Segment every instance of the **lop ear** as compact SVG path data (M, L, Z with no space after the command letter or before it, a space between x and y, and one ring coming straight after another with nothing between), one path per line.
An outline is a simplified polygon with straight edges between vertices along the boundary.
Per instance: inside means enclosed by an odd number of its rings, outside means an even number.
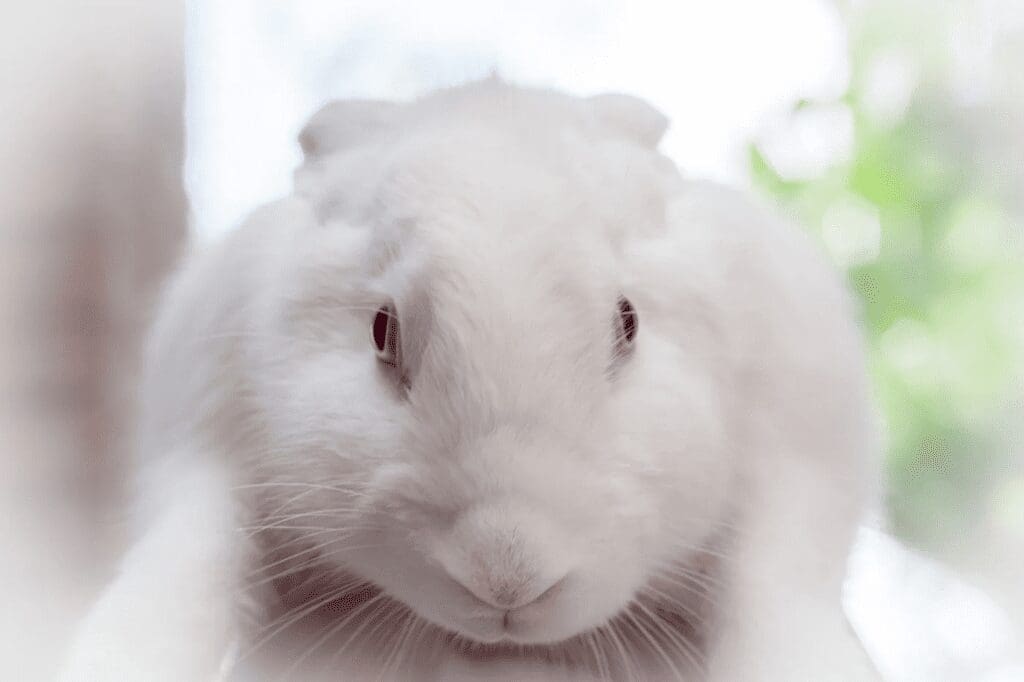
M298 139L306 158L321 157L350 146L389 127L397 117L399 105L392 102L373 100L339 100L328 103L312 116L300 133Z
M614 93L609 93L589 97L585 101L600 123L610 130L634 140L644 146L653 148L657 146L668 127L669 121L667 117L645 101L633 96Z

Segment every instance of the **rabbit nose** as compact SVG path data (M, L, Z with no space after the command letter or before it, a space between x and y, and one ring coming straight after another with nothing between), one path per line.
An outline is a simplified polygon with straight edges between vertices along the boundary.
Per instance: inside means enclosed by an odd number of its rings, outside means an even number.
M508 611L520 608L553 596L565 581L566 576L562 575L552 580L542 581L529 577L519 578L507 578L495 580L465 580L450 574L448 575L480 601L498 609Z
M561 537L552 532L550 523L530 509L505 503L475 506L460 514L448 533L440 536L430 551L433 561L453 580L474 596L478 601L500 610L507 611L523 607L553 593L573 567L572 557Z

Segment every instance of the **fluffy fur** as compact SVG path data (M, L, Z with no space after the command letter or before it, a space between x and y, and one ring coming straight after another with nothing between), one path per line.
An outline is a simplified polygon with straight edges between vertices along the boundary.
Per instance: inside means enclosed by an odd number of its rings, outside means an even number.
M67 676L79 680L254 678L454 680L458 679L845 680L868 674L842 616L839 598L848 548L870 487L873 430L854 308L836 276L798 232L730 190L684 180L656 147L667 121L641 100L619 95L582 99L488 81L430 95L413 103L336 102L315 115L300 137L307 158L296 174L294 194L260 210L216 248L191 258L169 288L149 345L141 424L140 540L83 628ZM374 314L389 303L401 321L401 372L378 362L369 334ZM627 296L639 313L639 333L630 354L615 354L618 297Z

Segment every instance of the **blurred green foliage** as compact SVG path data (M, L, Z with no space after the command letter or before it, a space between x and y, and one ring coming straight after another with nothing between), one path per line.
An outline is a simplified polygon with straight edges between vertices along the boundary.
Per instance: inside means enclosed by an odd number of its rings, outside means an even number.
M901 17L882 4L849 18L850 78L846 92L836 101L795 103L789 123L817 110L840 110L852 135L848 149L816 172L795 177L774 163L765 143L751 145L750 156L753 184L767 192L819 235L847 272L849 281L861 300L877 397L888 424L887 472L889 513L895 532L913 543L935 549L956 549L990 504L989 485L1009 462L1009 445L1003 442L1009 405L1019 396L1024 344L1020 331L1024 300L1024 267L1021 260L1019 210L1013 188L1000 171L1018 164L1001 145L994 111L958 93L948 45L948 24L922 22L920 13ZM879 111L879 82L898 85L901 66L914 77L889 90L890 111Z

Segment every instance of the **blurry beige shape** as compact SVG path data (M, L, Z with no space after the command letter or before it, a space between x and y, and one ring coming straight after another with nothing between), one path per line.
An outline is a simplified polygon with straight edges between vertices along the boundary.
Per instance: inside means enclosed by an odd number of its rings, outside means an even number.
M6 145L0 157L0 406L0 544L3 548L0 582L10 587L0 617L0 680L51 679L70 631L108 569L111 553L121 521L126 456L130 445L132 397L138 342L154 287L172 260L185 229L186 206L179 177L182 158L182 7L174 2L96 4L61 1L9 5L0 29L5 54L0 71L4 99L0 107Z
M869 527L863 527L850 563L844 598L849 617L885 680L904 682L931 682L935 680L993 682L1019 679L1024 662L1020 655L1020 642L1007 612L988 594L960 576L955 571L908 548L885 533Z

